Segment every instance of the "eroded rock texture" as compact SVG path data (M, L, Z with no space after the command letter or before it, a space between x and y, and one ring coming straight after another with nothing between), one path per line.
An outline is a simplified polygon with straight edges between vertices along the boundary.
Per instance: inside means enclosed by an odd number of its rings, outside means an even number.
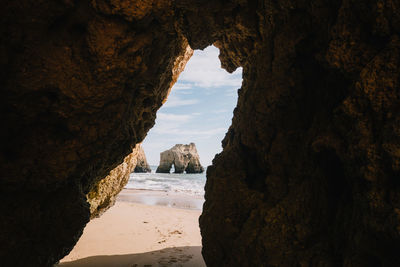
M212 39L222 51L220 58L224 67L231 71L243 65L243 82L232 124L223 142L224 151L217 156L207 171L206 200L200 222L203 240L203 254L208 266L400 266L400 182L400 122L399 55L400 6L398 1L313 1L236 1L225 4L213 1L201 7L182 4L187 36L192 48L200 47ZM207 22L208 27L198 27L198 21Z
M137 173L142 173L151 172L151 169L147 161L145 153L143 149L140 144L137 145L138 151L136 167L134 168L134 172Z
M220 48L222 66L230 72L243 65L243 82L232 124L223 142L224 149L207 171L206 200L200 222L203 239L203 254L208 266L400 266L400 109L399 102L400 3L396 0L309 0L212 1L198 0L125 1L121 0L44 1L16 0L3 5L1 10L0 75L1 90L0 101L2 128L1 134L0 227L0 258L6 266L45 266L54 263L72 248L90 217L85 195L129 154L136 143L141 142L154 122L155 114L191 53L186 41L195 49L214 44Z
M87 200L90 206L90 215L91 219L101 216L104 212L115 204L116 197L118 193L122 190L127 183L129 179L131 173L136 169L140 154L143 150L139 144L137 144L130 154L126 156L123 162L111 171L104 179L100 180L92 187L90 191L87 195Z
M175 81L192 53L185 38L175 26L170 1L41 1L17 0L8 2L1 8L0 77L1 89L0 98L1 119L2 123L0 163L2 176L0 182L0 232L0 257L4 266L49 266L68 253L75 244L90 216L90 210L86 200L86 194L130 153L135 144L141 142L154 123L156 111L165 100L171 86Z
M196 147L194 143L190 143L189 145L177 144L169 150L164 151L160 153L160 163L156 171L158 173L170 173L173 164L174 165L175 173L182 173L186 171L186 173L203 173L204 169L201 165L199 156Z

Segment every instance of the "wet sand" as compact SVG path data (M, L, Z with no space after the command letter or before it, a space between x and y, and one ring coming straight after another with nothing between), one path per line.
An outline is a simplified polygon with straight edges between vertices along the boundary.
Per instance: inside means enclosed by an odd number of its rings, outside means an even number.
M204 196L190 196L184 193L160 191L156 190L146 190L128 189L124 189L118 196L117 200L126 202L139 203L150 205L166 206L169 207L185 209L194 210L201 210L204 202Z

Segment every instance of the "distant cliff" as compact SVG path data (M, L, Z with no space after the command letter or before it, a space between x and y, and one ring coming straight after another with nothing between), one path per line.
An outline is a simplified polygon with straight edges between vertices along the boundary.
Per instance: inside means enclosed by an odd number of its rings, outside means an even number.
M202 173L204 170L200 163L199 155L198 155L196 147L194 143L190 143L189 145L177 144L170 149L160 153L160 163L156 171L158 173L169 173L173 164L175 169L175 173L182 173L186 171L186 173Z
M146 158L143 148L139 145L138 148L137 162L136 166L134 170L135 173L142 173L151 172L151 170Z

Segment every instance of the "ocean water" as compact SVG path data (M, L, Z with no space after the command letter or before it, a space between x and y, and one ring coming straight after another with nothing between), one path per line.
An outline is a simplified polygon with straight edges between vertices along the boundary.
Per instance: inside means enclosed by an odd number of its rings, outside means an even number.
M173 167L170 174L162 173L156 173L157 166L150 166L152 173L131 173L130 178L125 188L130 189L149 190L153 190L169 192L184 193L189 195L204 196L204 188L206 180L206 171L200 174L185 174L187 173L177 174L173 173Z

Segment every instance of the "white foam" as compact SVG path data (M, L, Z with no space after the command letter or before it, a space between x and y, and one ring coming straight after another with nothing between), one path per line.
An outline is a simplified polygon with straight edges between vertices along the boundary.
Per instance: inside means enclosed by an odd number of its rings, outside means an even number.
M128 184L124 187L129 189L150 190L159 190L177 192L184 193L192 195L204 195L204 187L206 179L205 173L199 174L177 174L173 173L169 174L159 173L155 173L155 169L152 165L152 173L132 173L128 182Z

